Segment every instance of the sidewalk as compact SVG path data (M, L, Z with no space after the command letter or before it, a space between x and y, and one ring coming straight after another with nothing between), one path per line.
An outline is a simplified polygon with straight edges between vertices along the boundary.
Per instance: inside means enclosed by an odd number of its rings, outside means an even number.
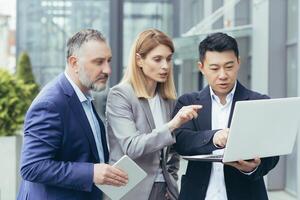
M292 196L287 193L283 191L268 191L269 200L297 200L297 198ZM185 173L187 165L187 161L182 159L180 162L180 168L178 172L179 177L178 184L180 190L181 176L181 175Z
M297 198L292 196L287 193L283 191L269 191L268 194L270 200L297 200Z

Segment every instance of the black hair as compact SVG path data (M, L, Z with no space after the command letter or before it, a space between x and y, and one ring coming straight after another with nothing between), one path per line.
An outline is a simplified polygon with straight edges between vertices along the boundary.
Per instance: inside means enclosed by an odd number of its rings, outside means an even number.
M234 38L224 33L218 32L219 33L214 33L210 35L208 35L205 39L201 41L198 48L199 52L199 56L200 62L204 62L206 52L209 51L214 51L221 52L228 51L232 51L234 52L236 57L238 58L239 56L238 44Z

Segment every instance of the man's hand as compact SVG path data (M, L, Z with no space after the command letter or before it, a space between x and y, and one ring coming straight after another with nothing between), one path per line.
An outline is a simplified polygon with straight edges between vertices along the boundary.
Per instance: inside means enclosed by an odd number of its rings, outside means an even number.
M229 130L228 128L225 129L217 131L213 137L213 142L216 147L223 148L226 146Z
M236 168L237 169L245 173L248 173L253 171L260 165L261 161L261 159L257 157L258 158L256 158L252 160L247 161L243 160L238 160L240 161L234 162L225 163L223 164L229 165Z
M127 184L128 180L128 175L120 169L117 168L107 164L101 163L97 164L94 164L94 173L93 182L96 184L104 185L123 186Z

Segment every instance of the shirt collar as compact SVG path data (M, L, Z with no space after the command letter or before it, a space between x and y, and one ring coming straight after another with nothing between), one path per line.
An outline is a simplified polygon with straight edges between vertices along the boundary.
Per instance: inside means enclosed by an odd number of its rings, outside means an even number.
M232 101L234 94L236 89L237 81L236 81L233 88L230 92L230 93L227 94L226 99L226 104ZM214 92L211 87L210 85L209 87L212 101L214 100L215 101L219 103L220 103L220 99L219 98Z
M94 100L94 99L91 93L89 92L85 94L79 89L79 88L73 81L67 73L65 70L64 75L65 75L67 79L70 83L74 90L81 103L89 100L90 101Z

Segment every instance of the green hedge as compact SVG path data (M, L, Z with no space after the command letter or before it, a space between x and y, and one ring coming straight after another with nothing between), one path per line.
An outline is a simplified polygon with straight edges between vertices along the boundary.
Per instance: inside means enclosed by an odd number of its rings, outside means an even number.
M0 136L4 136L15 135L20 128L23 123L24 116L32 100L32 91L37 87L33 84L25 84L23 80L19 80L14 76L4 69L0 69Z
M30 98L34 99L36 95L37 95L39 91L39 87L35 80L34 73L33 75L32 68L30 58L27 52L21 52L18 59L16 70L16 74L15 74L18 80L23 80L25 84L34 84L34 85L31 91L32 93L32 97Z

